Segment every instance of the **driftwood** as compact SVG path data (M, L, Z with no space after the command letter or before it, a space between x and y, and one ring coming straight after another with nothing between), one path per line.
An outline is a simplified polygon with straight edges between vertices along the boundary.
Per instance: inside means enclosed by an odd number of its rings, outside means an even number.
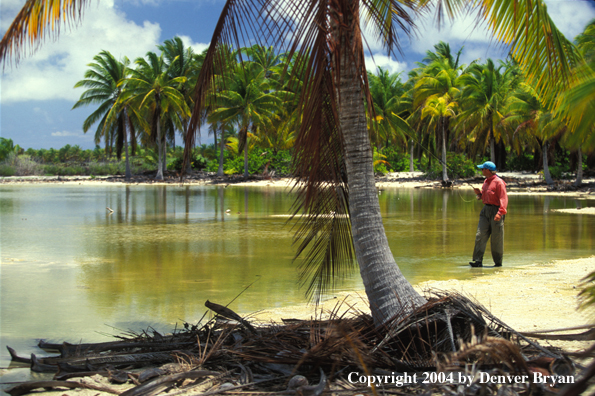
M202 370L196 371L189 371L182 373L158 377L157 379L151 381L121 393L121 396L153 396L170 387L171 384L184 379L197 379L212 375L219 375L219 373L217 372Z
M403 319L390 321L384 328L377 328L369 315L352 310L351 315L339 315L339 304L325 319L291 320L255 327L243 318L224 306L207 301L206 306L218 315L234 322L221 323L217 318L193 325L189 324L169 335L146 331L139 334L130 333L116 342L80 345L39 343L45 348L59 350L62 356L39 359L41 363L58 372L54 379L69 379L84 375L100 374L113 383L131 382L137 386L124 392L124 396L156 395L169 389L168 396L172 396L190 389L204 396L233 391L242 394L319 396L328 384L331 392L338 394L371 393L368 384L353 384L346 380L349 373L376 373L380 375L395 375L399 372L476 372L480 369L494 374L540 372L546 374L572 375L574 368L557 350L545 348L493 317L487 309L463 296L455 294L436 293L425 305ZM528 382L501 392L498 384L475 383L469 386L469 394L516 394L543 390L544 385ZM435 384L434 393L457 395L457 384ZM403 394L419 394L427 391L427 386L416 382L408 385ZM384 393L400 393L400 388L384 387ZM27 387L18 386L10 390L21 395ZM11 351L13 359L21 359L16 352ZM143 371L130 371L141 367ZM170 391L176 386L180 391Z
M205 303L205 306L213 311L219 315L224 317L230 319L237 321L247 328L248 330L254 334L258 334L257 333L256 329L247 321L227 307L211 302L208 299Z
M586 331L581 333L567 334L552 334L550 333L583 328L585 326L581 326L578 328L558 329L536 332L525 332L519 333L525 336L538 339L549 340L555 340L578 341L588 341L595 340L595 328L591 325L587 327L591 328Z

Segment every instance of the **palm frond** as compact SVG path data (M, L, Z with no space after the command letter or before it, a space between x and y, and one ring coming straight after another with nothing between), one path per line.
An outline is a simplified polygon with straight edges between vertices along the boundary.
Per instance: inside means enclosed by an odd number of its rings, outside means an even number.
M77 24L81 19L84 10L90 0L27 0L21 10L8 28L0 43L0 60L4 68L9 61L18 63L27 50L33 52L48 38L54 38L59 34L61 26Z

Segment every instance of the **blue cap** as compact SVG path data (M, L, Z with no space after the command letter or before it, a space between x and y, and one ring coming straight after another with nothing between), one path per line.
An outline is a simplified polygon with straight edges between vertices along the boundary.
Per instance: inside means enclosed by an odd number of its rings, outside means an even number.
M497 169L495 164L494 163L490 161L486 161L486 162L482 164L477 166L480 169L485 169L489 170L493 172Z

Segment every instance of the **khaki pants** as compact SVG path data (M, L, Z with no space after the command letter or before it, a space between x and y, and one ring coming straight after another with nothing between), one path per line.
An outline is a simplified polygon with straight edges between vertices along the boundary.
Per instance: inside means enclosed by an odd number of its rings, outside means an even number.
M473 261L478 262L482 262L488 240L491 235L491 251L493 260L495 265L501 265L503 258L504 220L505 216L498 222L494 220L495 215L497 214L499 209L498 207L485 205L480 213L478 226L475 241L475 247L473 253Z

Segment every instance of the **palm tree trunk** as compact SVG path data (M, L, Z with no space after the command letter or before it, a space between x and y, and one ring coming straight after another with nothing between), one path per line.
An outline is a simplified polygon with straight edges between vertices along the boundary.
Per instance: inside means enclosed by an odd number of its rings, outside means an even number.
M244 148L244 178L246 178L246 180L249 176L248 167L248 139L246 136L246 140Z
M446 131L445 127L446 121L445 117L441 117L442 129L442 181L444 182L448 180L447 169L446 148Z
M164 134L163 138L163 142L162 146L163 150L163 160L162 164L163 168L163 173L164 175L167 170L167 162L166 158L167 152L167 144L166 137Z
M192 155L192 148L187 149L189 150L184 150L185 159L184 157L184 159L186 163L186 169L185 173L189 175L192 171L191 159ZM188 120L184 118L184 129L186 133L190 133L188 130ZM200 132L200 125L199 127L199 134ZM186 142L189 139L185 139Z
M577 154L578 158L577 165L577 174L575 182L574 181L573 186L577 187L581 185L582 183L583 175L582 154L581 146L579 146L578 149Z
M125 179L126 181L130 181L132 174L131 176L131 171L129 159L128 146L128 140L127 125L128 117L126 109L124 109L124 115L123 113L124 120L122 121L124 125L123 126L124 141L125 159Z
M554 183L549 170L547 155L547 151L549 146L548 140L544 140L544 142L542 148L543 167L545 180L548 185L553 185Z
M157 119L157 137L156 141L157 141L158 162L156 179L159 180L164 180L163 173L162 160L161 139L160 118L158 114ZM159 106L156 107L159 108Z
M490 126L489 138L490 150L490 161L494 163L496 162L495 149L495 140L491 124Z
M124 144L125 156L125 179L126 181L130 181L132 175L130 166L128 148L128 143L127 136L125 136Z
M365 111L360 79L349 49L354 47L353 32L345 34L341 42L341 55L339 96L339 122L345 142L345 160L349 191L349 207L354 249L375 324L379 326L396 316L403 317L425 302L424 298L416 292L401 272L390 250L383 225L373 171L373 156L366 121ZM356 17L352 14L342 16L347 19Z
M223 168L224 160L224 141L225 143L224 134L224 127L223 125L221 129L220 144L219 167L218 168L217 176L223 176L224 174Z
M409 171L412 172L414 171L414 144L413 139L410 139L410 145L411 143L410 152L410 156Z

